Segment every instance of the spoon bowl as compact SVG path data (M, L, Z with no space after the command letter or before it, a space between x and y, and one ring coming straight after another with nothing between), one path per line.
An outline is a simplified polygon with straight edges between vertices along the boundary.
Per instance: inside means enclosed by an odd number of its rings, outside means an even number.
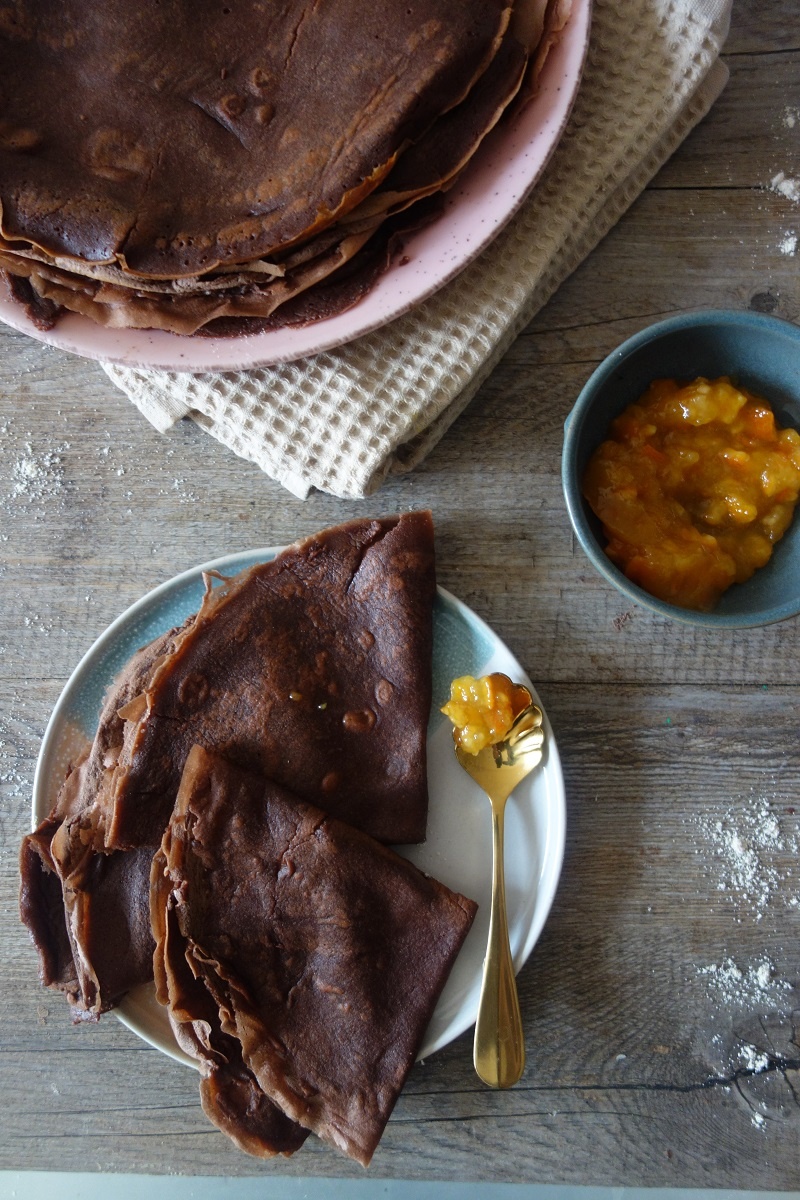
M531 702L517 715L511 728L502 741L488 745L476 755L464 750L459 744L454 731L455 751L460 764L490 797L498 796L504 791L504 801L514 789L540 762L543 754L544 734L542 727L542 713L538 706Z
M476 754L465 751L459 744L457 728L453 732L456 756L460 764L488 796L492 809L493 861L490 925L474 1039L474 1065L479 1076L487 1085L498 1088L510 1087L520 1079L525 1065L524 1039L507 923L504 875L504 813L506 801L514 789L542 760L544 739L543 715L527 690L522 688L529 702L516 716L510 729L500 741L486 746Z

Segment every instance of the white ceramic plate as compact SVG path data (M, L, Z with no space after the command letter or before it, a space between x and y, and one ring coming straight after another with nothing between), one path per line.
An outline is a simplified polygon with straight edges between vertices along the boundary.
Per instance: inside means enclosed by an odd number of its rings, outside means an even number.
M430 296L475 258L516 212L542 172L564 129L578 88L589 37L591 0L573 0L573 11L564 34L548 56L537 95L516 118L491 132L456 186L448 193L441 217L406 241L402 265L397 261L360 303L338 316L305 327L234 338L185 337L157 331L107 329L75 314L63 317L52 331L39 332L0 283L0 319L33 337L85 357L121 363L185 371L234 370L289 361L337 347L386 324Z
M445 1045L474 1023L488 929L491 886L491 837L489 801L459 766L454 754L449 722L438 711L449 695L450 680L457 675L499 672L532 686L521 666L485 623L451 594L439 588L434 611L433 708L428 737L430 805L427 843L400 850L423 870L479 903L478 914L435 1010L418 1057L423 1058ZM203 593L202 571L214 569L229 576L277 554L272 548L231 555L189 570L148 593L113 622L82 659L61 694L45 732L34 778L33 799L34 827L49 813L70 759L93 737L104 692L133 652L198 609ZM512 951L517 971L531 953L551 906L561 868L565 835L565 797L559 757L552 731L545 714L546 748L542 765L517 788L506 810L506 879L508 916ZM156 1001L152 984L131 991L116 1012L123 1023L154 1047L192 1066L198 1065L176 1046L165 1011Z

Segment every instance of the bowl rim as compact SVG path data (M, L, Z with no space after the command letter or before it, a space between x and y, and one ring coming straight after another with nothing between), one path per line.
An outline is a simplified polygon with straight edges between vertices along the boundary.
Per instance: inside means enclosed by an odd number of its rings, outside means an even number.
M736 629L760 627L786 620L800 613L800 595L793 599L748 613L730 613L704 612L684 608L659 599L632 582L607 556L588 525L577 470L577 448L578 438L597 391L631 354L653 342L682 330L707 326L750 326L784 334L797 343L800 353L800 326L784 318L748 310L712 308L693 310L675 315L646 326L622 342L604 358L583 386L565 420L561 468L563 494L572 527L584 552L597 571L610 583L632 601L671 620L690 625L721 629ZM800 519L800 506L794 519Z

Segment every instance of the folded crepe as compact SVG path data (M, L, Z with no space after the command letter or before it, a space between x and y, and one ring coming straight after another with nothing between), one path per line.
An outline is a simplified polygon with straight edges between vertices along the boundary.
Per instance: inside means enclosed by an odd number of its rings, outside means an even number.
M149 879L153 851L149 848L107 854L98 849L99 789L107 766L121 747L123 723L117 711L138 694L155 661L167 650L177 630L172 630L135 654L110 689L101 711L98 732L91 747L72 764L54 807L33 833L23 839L20 854L20 913L39 955L41 983L65 993L75 1020L94 1020L117 1004L129 989L152 979L153 942L149 914Z
M210 586L198 613L135 653L107 694L92 745L70 770L51 813L22 843L20 910L39 954L41 982L65 992L76 1019L93 1019L116 1005L128 989L152 978L152 944L149 919L149 870L171 812L186 755L195 740L216 748L235 761L274 775L310 799L389 841L424 841L427 812L426 740L431 691L432 613L435 585L431 514L422 512L374 521L361 520L327 530L212 590Z
M66 855L58 855L58 834L71 833L69 826L48 820L24 840L20 856L21 889L19 910L39 953L41 983L65 993L75 1021L94 1020L117 1004L130 989L152 979L153 942L150 928L148 891L152 852L149 848L107 855L95 852L67 838Z
M353 521L322 532L208 591L195 618L173 639L170 651L159 660L140 695L121 711L125 723L122 748L102 782L106 850L158 845L173 806L185 760L195 742L286 786L299 796L384 841L396 843L424 841L427 817L426 739L431 696L432 613L435 590L432 518L424 511L376 520Z
M151 895L158 999L167 1006L180 1043L199 1061L203 1075L202 1096L205 1113L243 1148L262 1155L286 1150L253 1133L253 1083L292 1121L368 1165L419 1048L436 1003L475 914L476 904L427 876L386 847L271 783L195 746L187 757L175 808L153 865Z

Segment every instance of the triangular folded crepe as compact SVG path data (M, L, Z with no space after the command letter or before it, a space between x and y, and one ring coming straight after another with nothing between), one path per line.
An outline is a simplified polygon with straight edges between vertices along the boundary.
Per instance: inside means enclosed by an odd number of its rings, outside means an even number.
M266 1095L290 1118L367 1166L418 1050L439 995L473 919L477 905L430 878L388 848L259 777L240 771L197 746L188 755L173 815L154 863L151 890L159 999L168 1004L181 1044L194 1054L212 1085L204 1097L207 1114L247 1150L249 1105L241 1115L245 1136L238 1136L234 1094L229 1087L222 1121L213 1097L219 1072L227 1066L223 1036L236 1042L232 1071L242 1063ZM209 1018L209 996L219 1021Z
M201 979L192 972L177 922L174 900L163 870L163 859L158 854L154 860L151 914L157 949L154 959L157 997L169 1008L170 1022L179 1045L201 1064L200 1100L205 1114L245 1152L267 1158L279 1154L289 1155L299 1148L310 1132L292 1120L266 1095L243 1060L241 1045L237 1038L223 1031L218 1006Z
M23 840L20 856L20 912L39 954L41 983L65 992L75 1020L96 1020L102 1013L115 1006L128 990L151 979L153 944L150 927L148 890L152 851L148 848L100 854L82 841L78 818L61 820L52 815Z
M432 609L435 592L432 519L428 511L381 519L356 521L324 531L207 592L199 612L157 665L138 699L126 708L123 746L103 785L110 814L104 837L107 850L158 844L172 809L186 756L195 742L290 788L295 794L389 843L424 841L427 815L426 742L431 693Z

